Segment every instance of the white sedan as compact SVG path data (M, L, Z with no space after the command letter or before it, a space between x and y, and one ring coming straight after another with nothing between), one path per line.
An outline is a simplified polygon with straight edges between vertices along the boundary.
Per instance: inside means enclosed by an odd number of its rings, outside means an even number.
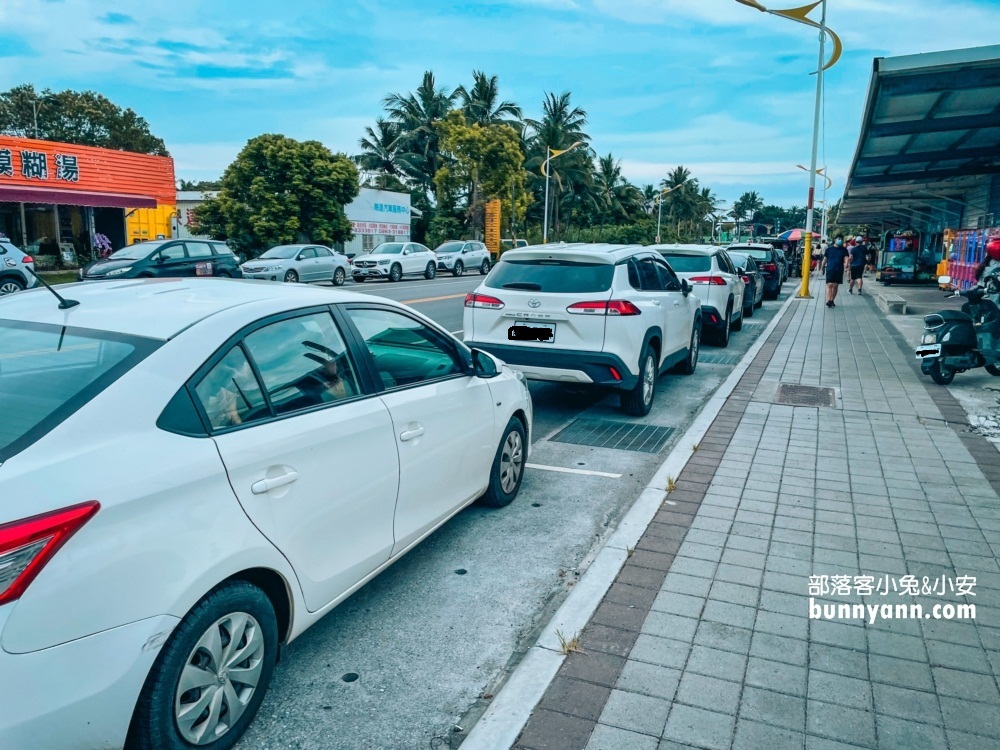
M326 289L204 279L167 279L61 286L58 291L80 304L66 309L44 288L0 299L0 745L4 748L133 748L232 747L253 718L267 690L281 644L288 643L471 502L501 508L517 496L528 456L532 419L531 400L523 379L486 353L468 349L436 324L398 302Z

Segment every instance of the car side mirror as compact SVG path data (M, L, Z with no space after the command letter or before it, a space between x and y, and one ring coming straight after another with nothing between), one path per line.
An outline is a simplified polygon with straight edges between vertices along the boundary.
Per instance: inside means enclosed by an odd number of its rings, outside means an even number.
M495 360L483 351L473 348L471 357L472 361L472 366L476 377L487 379L497 377L500 373L499 369L496 364Z
M681 289L682 293L685 297L689 295L691 288L687 280L682 278L681 283Z

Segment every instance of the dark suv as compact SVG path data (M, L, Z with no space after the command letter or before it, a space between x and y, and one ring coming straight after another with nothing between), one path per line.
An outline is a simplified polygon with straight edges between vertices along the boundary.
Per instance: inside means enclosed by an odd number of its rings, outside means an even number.
M764 299L776 300L779 296L784 278L783 270L785 262L782 252L776 249L771 245L764 243L743 243L731 245L728 250L752 257L756 262L764 280Z
M110 280L120 278L177 277L211 276L242 278L242 272L238 260L228 246L221 242L214 241L185 239L181 240L158 240L133 244L115 252L106 258L91 263L82 268L79 275L80 280Z

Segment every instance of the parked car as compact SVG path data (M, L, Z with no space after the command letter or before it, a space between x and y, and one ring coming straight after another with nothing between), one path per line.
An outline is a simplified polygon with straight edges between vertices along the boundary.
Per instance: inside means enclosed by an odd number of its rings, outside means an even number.
M4 235L0 235L0 297L40 285L33 273L34 269L34 261L33 257L23 252L17 247Z
M107 257L85 265L79 272L78 278L84 281L128 278L213 276L241 278L242 274L237 258L225 243L215 241L189 240L159 240L137 243L118 250Z
M600 385L619 390L622 410L636 417L648 414L654 400L658 376L671 368L690 375L697 366L701 328L701 309L688 284L677 277L660 255L638 246L618 245L566 244L507 250L484 282L465 299L464 336L468 346L489 351L533 380Z
M438 263L436 255L426 246L412 242L388 242L378 245L369 253L355 257L353 264L352 275L355 281L362 282L368 279L387 279L392 282L398 282L406 275L423 275L427 280L435 278Z
M764 278L755 259L748 255L731 251L729 255L736 266L746 287L744 303L744 317L753 317L754 311L763 305Z
M442 244L434 250L437 260L437 269L443 271L451 271L455 277L462 276L467 269L478 269L481 275L485 275L489 272L491 265L491 256L485 245L477 241L450 241Z
M332 281L335 286L341 286L351 272L351 264L345 255L325 246L305 244L275 246L266 251L256 259L244 263L241 267L245 278L287 282L291 283L298 282Z
M0 301L0 404L0 434L0 735L3 748L116 749L156 750L196 746L230 748L250 724L269 686L280 646L292 640L471 502L503 507L517 497L529 453L533 410L524 378L484 352L470 350L441 327L402 304L365 295L276 284L175 279L72 287L76 307L63 311L48 293L13 295Z
M675 244L671 245L658 245L651 248L661 253L680 278L689 282L702 304L702 323L705 335L711 337L712 342L722 347L729 346L730 331L742 330L745 286L735 266L725 250L716 246Z
M779 297L784 279L781 272L783 265L787 263L783 252L766 243L732 244L727 250L737 252L754 258L764 278L764 298L774 300Z

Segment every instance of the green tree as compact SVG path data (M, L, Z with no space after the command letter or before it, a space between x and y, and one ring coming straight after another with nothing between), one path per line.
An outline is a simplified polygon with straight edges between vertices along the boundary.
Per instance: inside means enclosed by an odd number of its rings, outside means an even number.
M238 250L253 253L274 245L298 242L316 242L329 245L349 240L353 235L343 207L358 195L358 172L351 160L342 154L334 154L318 141L299 142L281 135L267 134L251 139L224 173L219 196L196 208L194 231L208 234L218 239L229 239Z
M352 158L361 170L373 174L369 186L381 189L406 191L402 181L407 174L418 168L413 155L405 150L403 145L404 135L400 123L381 118L377 118L374 129L370 126L365 128L366 135L359 140L361 153Z
M506 100L500 101L498 77L494 75L489 77L482 71L473 71L473 87L467 90L464 86L459 86L455 93L457 98L462 104L462 108L468 122L486 126L500 124L506 124L521 130L522 109L514 103Z
M168 156L164 141L151 133L147 121L129 108L123 109L102 95L92 91L80 92L69 90L56 93L47 88L38 93L32 84L24 84L0 93L0 134L21 137L36 137L35 118L37 113L37 135L40 139L140 153Z
M408 156L404 170L412 180L429 191L433 188L434 177L442 164L439 145L439 134L435 125L446 117L456 98L455 92L449 93L443 88L438 87L433 71L426 71L420 85L413 94L390 94L383 101L390 119L400 125L400 147Z
M207 181L194 181L179 179L179 190L186 191L218 191L221 187L221 180Z

